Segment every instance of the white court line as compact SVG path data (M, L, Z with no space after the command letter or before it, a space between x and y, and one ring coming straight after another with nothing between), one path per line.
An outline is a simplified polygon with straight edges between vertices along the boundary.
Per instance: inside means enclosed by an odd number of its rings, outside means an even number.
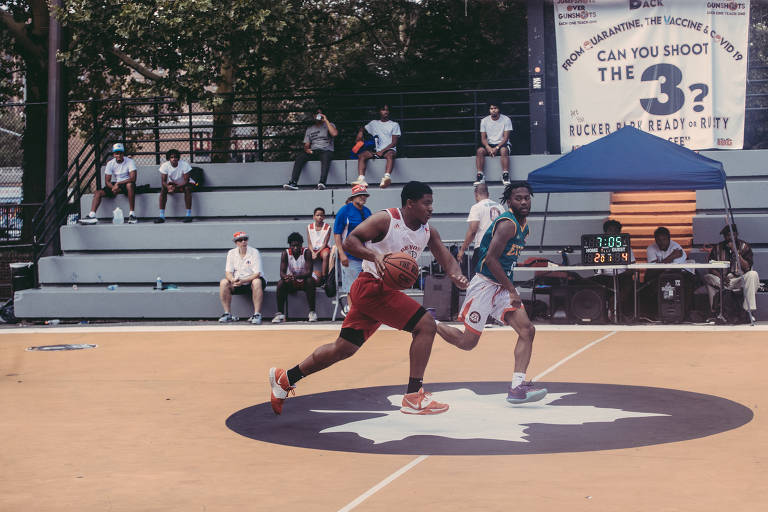
M339 510L339 512L347 512L353 509L369 497L412 468L427 458L429 455L422 455L413 460L389 476L344 507Z
M411 469L421 462L427 459L429 455L422 455L413 460L393 473L339 510L339 512L348 512L352 510L368 498ZM619 331L613 331L591 342L553 365L532 379L535 381L546 375L574 357L617 333Z

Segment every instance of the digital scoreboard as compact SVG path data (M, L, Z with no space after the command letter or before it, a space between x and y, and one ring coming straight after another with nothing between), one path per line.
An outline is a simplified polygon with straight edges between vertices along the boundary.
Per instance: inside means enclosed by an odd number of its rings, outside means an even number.
M582 235L581 239L582 265L619 265L631 263L630 246L630 234L624 234L614 235L599 234L595 235Z

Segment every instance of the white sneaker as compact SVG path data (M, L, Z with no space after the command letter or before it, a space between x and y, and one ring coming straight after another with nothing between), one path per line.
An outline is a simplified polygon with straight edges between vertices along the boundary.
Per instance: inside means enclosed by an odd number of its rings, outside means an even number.
M311 322L317 322L318 318L316 312L314 311L310 311L308 317L308 321Z
M286 321L286 318L284 314L280 313L277 313L272 320L272 323L282 323Z
M89 217L91 216L80 219L77 221L81 224L86 225L98 224L98 219L95 217Z
M366 181L365 180L364 175L358 175L358 177L353 181L352 182L353 185L362 185L367 187L368 185Z
M385 173L380 183L380 188L386 188L390 186L391 182L391 177L390 173Z

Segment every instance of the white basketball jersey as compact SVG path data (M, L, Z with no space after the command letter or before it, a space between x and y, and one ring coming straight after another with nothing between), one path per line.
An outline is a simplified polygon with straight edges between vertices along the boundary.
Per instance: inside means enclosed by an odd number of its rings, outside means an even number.
M330 225L325 223L323 225L320 231L316 231L314 223L310 223L308 227L309 241L310 248L314 251L318 250L323 246L323 242L326 236L330 229Z
M401 211L396 207L385 210L390 216L390 222L388 232L380 242L367 242L366 247L375 252L385 254L390 253L403 252L417 259L426 247L428 243L430 235L430 229L428 223L420 226L416 231L412 230L406 226L403 220ZM378 278L379 276L374 263L367 260L363 260L362 269Z
M305 265L305 260L304 256L305 248L302 247L300 255L298 258L294 258L294 257L290 249L286 249L287 257L287 270L288 274L295 275L300 275L304 273Z

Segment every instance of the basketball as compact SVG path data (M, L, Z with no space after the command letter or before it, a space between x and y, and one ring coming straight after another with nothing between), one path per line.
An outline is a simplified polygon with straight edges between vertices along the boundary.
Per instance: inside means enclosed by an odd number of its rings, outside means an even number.
M418 277L419 271L419 267L415 259L403 252L388 254L384 259L384 264L387 270L382 277L385 286L392 289L400 290L410 288Z

